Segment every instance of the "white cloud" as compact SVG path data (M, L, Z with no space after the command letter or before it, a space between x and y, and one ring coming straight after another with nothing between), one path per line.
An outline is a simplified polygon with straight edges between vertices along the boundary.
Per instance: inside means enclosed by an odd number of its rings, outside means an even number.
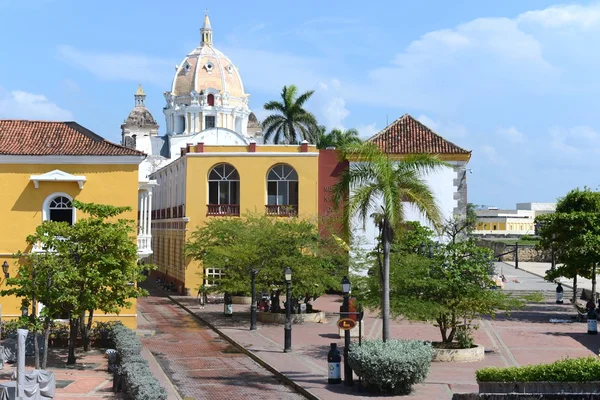
M439 135L445 138L454 139L463 138L468 136L468 131L464 125L451 122L439 123L425 115L422 114L417 117L418 122L419 121Z
M552 6L545 9L526 12L520 15L517 20L526 23L536 23L551 28L560 28L568 26L574 26L586 28L600 24L600 4L593 4L588 6L576 5L562 5Z
M307 108L313 109L319 123L330 129L335 128L344 129L343 121L350 115L350 111L346 107L346 101L340 94L341 82L337 79L332 79L327 82L319 82L313 96L310 101L311 103L307 103Z
M503 159L499 156L495 148L489 145L483 145L480 147L480 151L486 159L488 163L492 164L501 165L505 163Z
M71 64L84 69L96 76L102 79L109 80L126 80L138 82L151 82L162 86L171 79L174 72L172 64L164 59L142 55L119 53L97 52L81 50L65 45L58 46L58 54L59 58Z
M367 139L373 136L379 132L379 130L376 126L375 122L370 124L364 125L358 125L356 129L358 130L360 138L363 139Z
M42 120L57 120L62 121L73 120L73 114L69 111L60 107L48 99L43 95L31 93L19 90L7 92L0 87L0 118Z
M497 134L504 138L506 140L512 143L521 143L526 141L526 136L515 128L516 127L512 126L508 128L501 128L497 130Z

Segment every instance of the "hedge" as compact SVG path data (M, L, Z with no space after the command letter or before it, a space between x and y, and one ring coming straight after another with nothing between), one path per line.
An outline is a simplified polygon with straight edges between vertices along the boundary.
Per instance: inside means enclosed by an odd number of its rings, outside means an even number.
M476 371L476 377L478 382L539 382L543 381L566 382L579 382L600 381L600 358L593 356L582 358L567 358L548 364L529 365L520 367L504 367L506 368L492 367L484 368Z
M148 363L140 354L142 347L141 343L135 332L120 324L115 324L111 330L109 336L118 355L118 360L119 366L117 372L123 377L125 381L124 385L129 396L132 400L167 400L167 394L165 390L151 373L148 367Z
M364 340L361 345L354 343L349 347L349 364L356 374L362 378L370 390L387 393L406 394L410 393L414 384L422 382L428 374L433 352L431 345L422 341L412 340L389 340L385 343L381 340Z

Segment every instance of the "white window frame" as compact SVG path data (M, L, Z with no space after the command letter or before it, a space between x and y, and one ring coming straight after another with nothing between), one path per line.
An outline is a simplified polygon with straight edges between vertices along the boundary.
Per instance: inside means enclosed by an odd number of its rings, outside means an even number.
M209 283L210 281L214 282L216 278L221 278L226 275L225 274L222 269L216 268L210 268L206 267L205 270L204 283L206 287L209 287L214 285L214 283ZM213 272L208 272L211 271Z
M49 220L50 216L50 210L49 206L53 199L60 196L68 198L73 203L73 198L69 194L62 192L56 192L49 195L44 201L42 211L42 222ZM72 210L72 223L75 224L76 220L76 209L73 205Z

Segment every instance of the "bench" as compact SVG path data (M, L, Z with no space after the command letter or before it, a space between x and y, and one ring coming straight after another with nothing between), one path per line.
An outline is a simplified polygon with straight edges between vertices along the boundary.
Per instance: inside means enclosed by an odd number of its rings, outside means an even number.
M588 312L587 312L586 308L578 304L578 302L573 302L571 299L571 302L575 309L578 315L577 316L577 320L581 322L583 322L587 321L587 316Z

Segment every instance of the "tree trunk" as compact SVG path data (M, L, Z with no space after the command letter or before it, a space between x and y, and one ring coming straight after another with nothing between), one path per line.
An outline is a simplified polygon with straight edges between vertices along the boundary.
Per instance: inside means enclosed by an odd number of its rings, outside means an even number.
M83 313L80 322L80 328L84 351L86 352L90 350L90 334L92 326L93 316L93 310L89 310L88 313L89 313L87 323L85 320L85 313Z
M69 321L70 327L69 343L68 354L67 364L72 365L76 363L75 351L76 347L78 330L78 325L80 320L79 316L74 316L76 317L71 316Z
M389 278L390 266L390 253L392 234L391 230L385 222L382 236L383 250L383 277L382 300L382 339L385 343L389 338L390 310L390 282Z
M436 321L438 324L439 329L441 334L443 344L447 342L446 328L443 317L441 315Z
M32 313L30 319L33 323L32 327L33 332L31 332L33 337L34 343L34 361L36 369L40 369L39 347L38 338L37 309L37 305L35 293L32 293ZM35 273L33 277L33 283L35 287Z
M573 280L573 295L572 302L574 305L577 301L577 273L575 273Z
M597 264L595 263L593 263L592 270L592 300L595 306L597 304L596 287L596 270Z
M47 365L48 351L48 345L50 333L51 319L52 318L46 317L44 321L44 349L42 361L41 365L41 369L45 370Z

